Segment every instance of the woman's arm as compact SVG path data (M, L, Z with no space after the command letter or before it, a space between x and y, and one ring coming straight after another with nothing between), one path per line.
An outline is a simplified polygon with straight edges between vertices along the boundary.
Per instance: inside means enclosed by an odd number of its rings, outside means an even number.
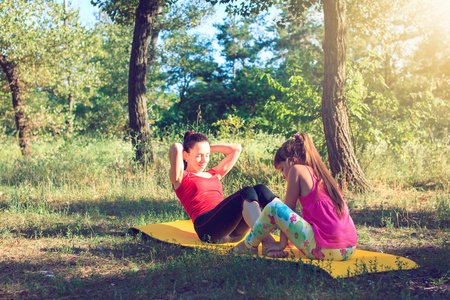
M169 152L170 167L169 176L170 180L175 190L176 189L180 186L180 185L183 178L183 171L184 167L183 160L183 148L182 144L178 143L175 143L170 147Z
M210 153L222 153L226 155L222 160L217 166L213 168L219 175L221 178L227 174L233 167L238 159L242 149L240 144L222 144L218 145L210 145Z

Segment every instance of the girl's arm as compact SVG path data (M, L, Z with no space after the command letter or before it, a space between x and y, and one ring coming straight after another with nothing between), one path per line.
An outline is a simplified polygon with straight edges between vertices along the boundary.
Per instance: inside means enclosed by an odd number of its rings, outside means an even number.
M313 181L311 176L306 166L298 164L295 164L290 168L287 180L287 184L285 200L285 204L294 211L295 211L299 196L305 196L309 194L313 188Z
M170 169L169 173L169 177L174 189L177 189L181 184L183 177L183 171L184 167L183 160L183 148L182 144L178 143L174 143L170 148L169 151Z
M285 204L294 211L295 211L298 198L300 194L300 178L297 166L299 166L300 165L295 165L290 168L287 180L286 179L287 184L285 198Z
M241 152L241 144L221 144L219 145L210 145L210 153L221 153L226 154L226 157L222 159L222 160L217 166L213 168L219 175L221 178L227 174L233 167L238 159Z

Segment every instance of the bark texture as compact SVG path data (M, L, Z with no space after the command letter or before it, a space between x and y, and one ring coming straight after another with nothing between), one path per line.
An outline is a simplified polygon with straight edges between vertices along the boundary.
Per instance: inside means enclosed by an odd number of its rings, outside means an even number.
M132 141L136 154L136 160L142 162L153 161L150 139L150 133L147 109L146 84L146 74L148 66L148 49L150 40L152 36L152 30L158 14L159 0L140 0L136 13L136 18L131 52L128 85L128 96L129 122Z
M343 189L351 186L359 190L364 190L369 189L370 185L358 163L353 149L351 144L348 115L348 109L346 104L345 91L347 46L346 41L346 0L323 0L324 17L325 27L325 37L323 46L324 54L324 77L322 101L322 115L325 135L328 153L328 157L332 175L337 178Z
M22 86L18 73L19 75L16 64L13 62L8 61L7 57L3 55L0 55L0 64L3 70L7 77L9 84L12 96L13 107L15 114L15 120L19 138L19 145L24 156L31 155L33 151L29 145L29 141L31 134L30 126L26 119L22 94L23 84Z

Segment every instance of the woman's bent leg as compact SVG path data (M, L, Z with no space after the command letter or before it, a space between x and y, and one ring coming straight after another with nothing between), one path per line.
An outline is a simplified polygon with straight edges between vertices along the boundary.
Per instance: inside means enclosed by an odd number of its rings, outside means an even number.
M222 241L231 234L232 236L236 237L244 235L250 228L246 223L242 221L243 216L242 211L244 202L252 202L258 200L255 190L251 187L246 187L225 199L212 210L197 217L194 223L194 227L200 239L204 241L208 241L216 243ZM258 206L257 202L253 203Z
M264 206L277 197L265 186L261 184L253 187L246 187L223 200L217 207L210 211L197 217L194 223L195 230L200 238L204 241L220 242L225 240L229 236L235 240L239 240L243 238L250 228L258 218L261 213L260 208ZM270 236L269 242L273 240Z

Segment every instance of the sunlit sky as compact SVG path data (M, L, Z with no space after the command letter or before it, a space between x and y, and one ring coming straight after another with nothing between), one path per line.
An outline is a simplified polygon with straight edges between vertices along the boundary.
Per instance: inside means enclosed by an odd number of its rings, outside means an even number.
M90 2L90 0L69 0L69 5L74 8L80 8L80 18L84 25L95 22L95 13L98 12L98 8L94 7ZM434 8L435 12L435 16L440 18L445 17L445 19L450 19L450 0L430 0L429 4ZM62 3L64 3L64 0L58 0Z
M98 11L98 8L94 7L90 2L90 0L69 0L69 7L74 8L79 8L80 10L80 20L84 26L92 25L95 21L95 13L99 12ZM57 0L61 3L64 3L64 0Z
M423 0L430 9L430 14L424 14L426 24L422 24L427 28L437 27L441 29L443 37L443 41L448 42L448 37L446 35L450 34L450 0ZM83 25L88 27L93 25L96 21L96 13L98 13L98 8L93 6L90 2L90 0L69 0L69 4L71 8L79 8L80 12L80 20ZM206 24L194 30L212 39L215 33L215 29L211 27L211 23L222 22L225 15L224 10L224 6L220 7L215 7L218 11L215 17L208 20L207 24ZM64 3L64 0L57 0L61 3ZM220 60L222 59L216 58Z
M69 0L69 6L72 8L79 8L80 10L80 19L82 23L82 24L86 26L91 25L96 21L96 17L95 14L98 13L98 8L93 6L90 1L91 0ZM225 8L221 7L215 10L219 11L217 12L218 15L214 18L213 18L215 22L220 22L225 14L224 13L224 9ZM58 0L62 3L64 3L64 0Z

